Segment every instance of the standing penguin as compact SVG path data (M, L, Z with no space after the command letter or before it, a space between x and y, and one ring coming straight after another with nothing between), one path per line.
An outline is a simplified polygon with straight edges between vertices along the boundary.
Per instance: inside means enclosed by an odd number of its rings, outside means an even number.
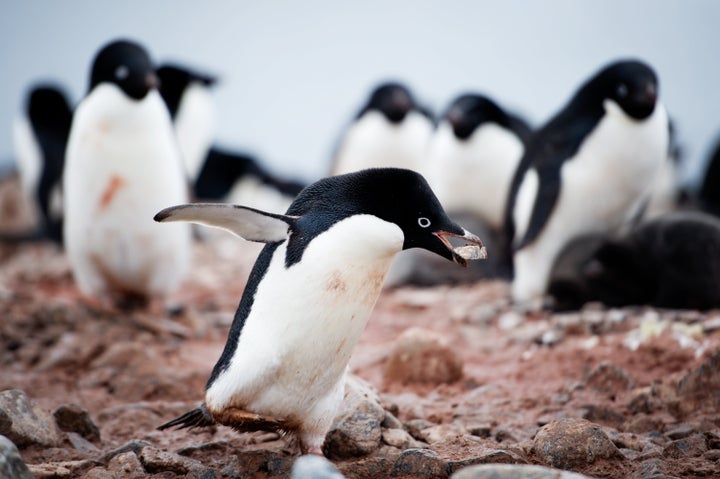
M206 160L215 136L217 112L210 89L217 83L216 77L174 64L165 64L158 68L156 73L159 79L159 89L163 99L167 105L174 123L180 149L188 177L192 183L196 181Z
M512 285L512 297L515 302L535 306L543 301L552 264L560 251L571 238L590 233L609 233L618 229L639 212L645 202L655 175L667 157L669 138L668 116L664 107L658 100L658 82L655 72L647 65L638 61L618 61L607 66L585 83L563 109L531 137L513 181L506 211L508 231L514 235L513 248L514 277Z
M303 190L283 216L239 206L212 204L180 205L161 211L155 218L159 221L189 221L225 229L248 240L267 243L254 266L236 313L224 350L209 379L204 404L159 428L205 426L218 423L230 426L239 431L276 430L294 433L298 437L302 453L322 454L321 447L343 397L348 360L368 320L394 255L405 249L423 248L464 266L467 259L481 258L484 252L479 238L449 220L424 178L415 172L401 169L370 169L320 180ZM451 237L460 238L471 244L454 248L449 241Z
M150 58L141 46L131 41L117 40L103 47L96 56L92 67L89 92L76 109L67 149L63 188L65 199L64 239L73 273L80 289L86 295L101 299L111 299L114 294L147 298L161 298L176 289L189 267L191 242L190 225L174 225L170 234L153 223L152 218L156 211L170 202L186 202L188 198L186 181L169 114L156 88L156 78Z
M63 89L53 84L39 84L31 88L24 113L15 122L13 132L14 145L23 191L41 216L41 236L62 244L62 209L61 186L65 152L73 115L69 100Z
M417 104L407 87L398 83L384 83L377 87L372 93L367 103L360 111L343 136L331 169L331 174L340 174L375 167L394 167L418 170L425 153L433 128L433 123L429 113Z

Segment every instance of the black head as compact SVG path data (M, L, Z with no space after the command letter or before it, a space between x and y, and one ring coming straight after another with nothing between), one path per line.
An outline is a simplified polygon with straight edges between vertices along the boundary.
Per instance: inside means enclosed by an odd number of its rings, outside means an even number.
M358 118L370 111L379 111L392 123L396 124L402 122L407 114L412 110L418 108L408 88L401 84L397 83L384 83L377 87L372 93L368 102L358 115Z
M428 250L464 266L467 262L454 252L447 237L460 237L471 243L482 246L479 239L451 220L445 212L424 178L419 174L410 170L390 168L378 168L325 178L305 188L289 208L288 215L320 218L329 224L317 225L315 229L327 229L334 223L350 216L360 214L370 214L399 226L404 234L403 249L420 248Z
M583 103L590 103L596 107L601 107L604 99L610 99L619 105L626 114L635 119L640 120L647 118L653 113L658 95L658 79L652 68L643 62L632 60L615 62L605 67L582 86L576 95L574 100Z
M90 90L102 83L113 83L123 90L125 94L134 99L139 100L143 99L149 91L157 86L157 79L152 62L148 54L142 46L134 42L125 40L118 40L107 45L98 52L93 63L90 85Z
M72 118L72 110L66 95L59 87L50 84L46 85L38 85L31 90L28 100L27 107L27 114L34 128L57 133L66 136L69 130Z
M217 78L214 76L189 69L178 65L170 64L166 64L157 69L156 74L159 80L159 87L161 95L168 106L173 116L176 113L185 90L191 83L199 83L209 88L216 84Z
M444 119L449 122L453 129L455 135L458 139L463 140L469 138L476 129L485 123L494 123L507 129L511 128L509 116L495 103L487 97L477 94L464 94L455 99L444 116Z

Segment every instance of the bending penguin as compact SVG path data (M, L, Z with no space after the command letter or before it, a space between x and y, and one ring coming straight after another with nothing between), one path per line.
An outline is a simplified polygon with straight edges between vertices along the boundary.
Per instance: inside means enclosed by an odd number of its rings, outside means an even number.
M429 113L416 102L408 88L399 83L383 83L374 90L365 106L360 110L355 119L343 135L331 169L331 174L339 174L377 167L394 167L418 170L426 152L427 145L433 130L433 122Z
M512 298L518 304L535 307L542 304L547 287L551 267L561 249L573 238L587 233L610 233L616 231L638 214L646 201L655 175L668 155L669 129L667 112L658 99L658 82L655 72L647 65L638 61L618 61L607 66L582 85L567 105L544 126L532 135L513 181L506 210L507 228L514 240Z
M158 221L188 221L225 229L247 240L267 243L254 266L233 321L225 347L207 382L204 404L159 428L204 426L220 423L240 431L277 430L296 434L302 453L322 454L321 447L343 397L348 360L368 320L394 256L406 248L423 248L465 267L467 259L481 258L484 252L480 239L450 220L423 177L407 169L371 169L322 179L303 190L283 216L240 206L213 204L180 205L163 210L154 218ZM453 248L448 238L459 238L469 244Z
M169 233L153 223L152 218L156 211L169 203L188 201L187 185L169 114L156 88L156 79L152 63L147 53L138 43L119 39L103 47L96 56L92 67L89 92L76 109L67 150L63 187L65 198L64 238L73 274L80 289L86 295L101 300L139 297L143 299L161 299L178 287L189 267L191 248L190 225L173 225L173 231Z

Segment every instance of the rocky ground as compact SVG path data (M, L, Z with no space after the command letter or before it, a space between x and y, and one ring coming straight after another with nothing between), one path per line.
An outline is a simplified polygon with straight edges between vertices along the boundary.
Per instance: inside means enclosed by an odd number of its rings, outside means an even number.
M353 376L343 409L326 440L325 454L347 478L388 477L429 478L462 477L561 477L557 471L527 467L540 465L596 477L639 478L720 477L720 312L668 311L645 308L607 309L593 305L573 314L521 313L509 306L507 283L481 282L473 285L385 291L350 363ZM174 299L185 307L175 318L144 311L121 313L92 307L79 297L63 253L49 243L0 247L0 432L17 446L21 458L35 478L231 478L287 476L297 456L297 446L272 433L239 434L223 427L184 431L157 431L155 427L194 406L202 397L204 384L221 349L258 246L221 234L196 245L194 273ZM0 440L0 450L13 451L12 443ZM469 466L491 463L490 471ZM15 474L23 477L21 463Z

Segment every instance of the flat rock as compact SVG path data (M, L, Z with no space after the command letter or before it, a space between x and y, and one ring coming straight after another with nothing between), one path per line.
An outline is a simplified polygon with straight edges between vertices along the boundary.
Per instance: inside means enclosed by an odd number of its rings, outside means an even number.
M47 411L38 406L34 401L27 397L23 391L15 389L0 392L0 434L5 435L19 447L35 444L43 446L55 446L61 443L61 437L52 415Z
M344 479L345 477L332 463L323 457L312 455L304 455L295 460L291 470L291 479Z
M94 423L87 410L76 404L65 404L57 408L53 413L56 423L61 430L67 432L74 432L79 434L89 441L96 442L100 441L100 432L98 426Z
M583 419L560 419L549 423L541 428L537 433L532 448L539 459L551 466L566 469L588 465L599 459L622 458L617 448L603 431L600 426Z
M151 446L147 446L142 449L138 456L143 467L148 473L171 472L178 474L186 474L193 470L205 467L199 461L172 453L160 450Z
M115 474L116 476L131 479L139 479L145 476L145 471L139 459L135 453L130 451L115 455L110 461L108 465L108 470Z
M558 470L536 465L493 464L492 464L487 464L468 467L458 471L451 476L452 479L592 479L587 476L571 472Z
M452 383L462 378L463 362L459 355L444 336L429 330L418 328L410 328L402 333L397 339L393 350L386 361L383 374L385 382L398 382L402 384L418 383L437 384Z
M16 446L11 440L4 436L0 435L0 477L4 478L23 479L34 479L32 474L27 466L23 461Z
M324 448L327 455L334 458L342 459L367 455L376 450L380 445L382 434L381 424L386 416L376 391L366 382L350 374L347 379L344 401L332 427L326 436Z

